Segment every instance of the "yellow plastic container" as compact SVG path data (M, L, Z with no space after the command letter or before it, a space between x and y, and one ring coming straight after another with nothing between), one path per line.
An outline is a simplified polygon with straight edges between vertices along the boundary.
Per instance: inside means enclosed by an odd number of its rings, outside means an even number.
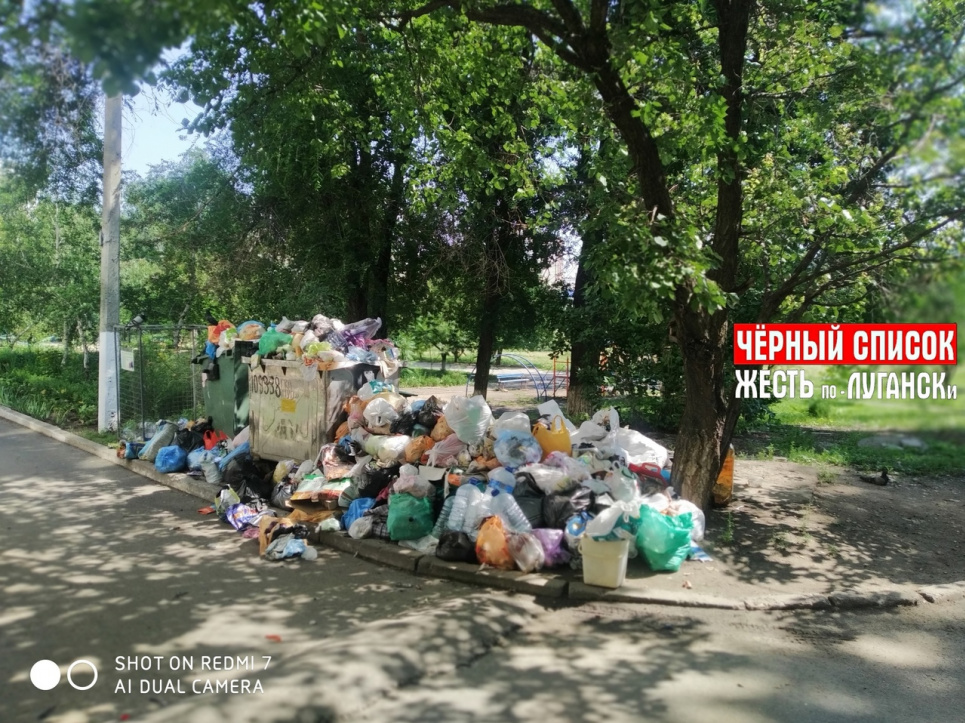
M572 451L572 446L569 432L560 416L556 416L551 423L551 427L547 428L540 424L536 424L533 428L533 434L542 449L544 460L551 452L558 451L570 456Z
M627 565L629 546L629 540L607 541L598 541L585 536L580 539L580 550L583 557L583 578L585 584L609 588L620 588L624 583Z

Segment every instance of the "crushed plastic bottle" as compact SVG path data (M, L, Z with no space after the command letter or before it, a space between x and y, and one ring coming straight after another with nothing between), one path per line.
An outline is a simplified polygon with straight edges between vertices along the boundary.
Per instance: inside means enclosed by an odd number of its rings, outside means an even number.
M482 494L476 486L468 483L459 487L455 496L446 525L446 529L457 531L463 531L463 526L466 519L466 514L470 504L481 498Z
M532 526L511 494L499 494L490 500L490 510L500 517L507 531L513 533L528 533L532 532Z
M440 513L432 532L432 536L438 539L441 538L442 533L447 529L447 525L456 497L455 495L450 495L444 502Z

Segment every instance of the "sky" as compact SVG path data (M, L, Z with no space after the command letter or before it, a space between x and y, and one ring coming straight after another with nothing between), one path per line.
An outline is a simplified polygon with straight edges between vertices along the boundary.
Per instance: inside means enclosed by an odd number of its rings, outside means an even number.
M174 103L166 94L146 86L142 92L125 102L122 136L122 166L125 171L132 170L144 176L152 166L165 161L175 161L185 152L196 145L203 146L204 139L196 134L191 136L182 129L181 122L183 118L193 119L202 109L192 103Z

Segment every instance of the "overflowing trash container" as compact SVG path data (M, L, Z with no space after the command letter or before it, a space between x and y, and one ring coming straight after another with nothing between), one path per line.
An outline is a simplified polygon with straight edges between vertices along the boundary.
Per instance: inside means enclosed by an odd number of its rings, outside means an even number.
M252 342L237 342L235 347L210 360L204 369L203 394L206 414L211 418L214 429L232 437L249 424L249 369L243 358L257 352L257 345Z

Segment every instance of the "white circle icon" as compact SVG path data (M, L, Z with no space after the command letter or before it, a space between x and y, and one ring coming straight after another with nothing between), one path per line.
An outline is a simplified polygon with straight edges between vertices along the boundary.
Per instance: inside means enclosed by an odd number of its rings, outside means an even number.
M30 671L30 680L35 687L40 690L47 691L52 689L57 686L60 681L61 675L60 669L56 663L50 660L44 659L36 662L32 667Z
M74 689L82 691L90 689L97 681L98 673L96 668L91 661L84 659L80 659L73 662L69 667L67 673L67 679L69 683ZM78 664L86 665L90 667L93 672L93 679L89 685L82 687L74 683L71 677L71 674L75 666L80 665Z

